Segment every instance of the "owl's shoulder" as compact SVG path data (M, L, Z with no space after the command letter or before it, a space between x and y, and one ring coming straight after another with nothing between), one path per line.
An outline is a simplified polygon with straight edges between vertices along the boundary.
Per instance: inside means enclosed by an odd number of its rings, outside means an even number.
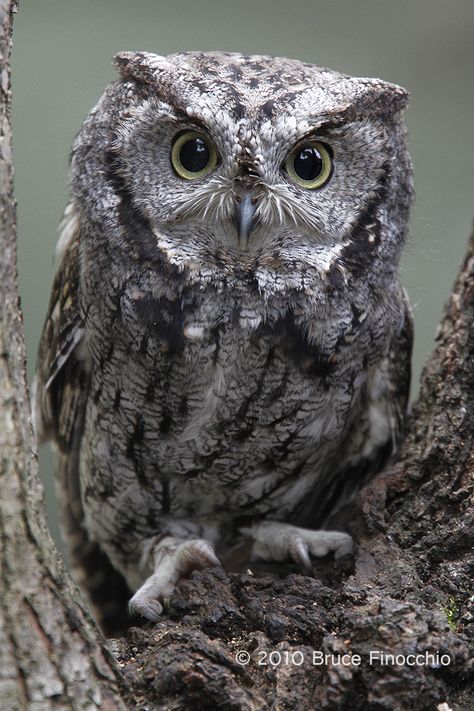
M80 235L79 222L66 211L66 217L58 247L58 254L60 261L55 277L44 327L39 346L37 362L37 370L33 387L35 425L40 440L54 439L61 449L70 449L73 445L74 431L78 416L85 405L88 375L88 360L84 344L85 330L79 304L80 264Z

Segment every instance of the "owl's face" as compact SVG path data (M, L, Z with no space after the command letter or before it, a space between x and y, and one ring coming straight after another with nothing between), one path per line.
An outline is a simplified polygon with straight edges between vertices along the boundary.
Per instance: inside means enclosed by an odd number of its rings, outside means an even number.
M394 232L405 232L398 218L411 193L410 167L400 115L406 104L407 93L399 87L376 80L353 78L296 61L218 53L190 53L161 57L145 53L125 53L115 60L124 78L129 81L128 103L117 118L109 153L131 202L151 227L157 246L171 263L202 275L207 267L231 271L258 266L294 274L301 266L327 272L337 259L344 273L344 255L358 231L365 230L368 249L380 248L385 227L395 224ZM394 256L404 236L388 231L383 249Z

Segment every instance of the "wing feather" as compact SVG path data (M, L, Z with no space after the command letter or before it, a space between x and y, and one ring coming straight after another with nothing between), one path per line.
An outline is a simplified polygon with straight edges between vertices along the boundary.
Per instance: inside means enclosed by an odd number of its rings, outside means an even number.
M64 250L60 264L55 277L46 318L39 345L34 391L35 397L34 408L36 430L40 441L52 440L67 450L72 446L73 430L70 424L85 406L86 387L88 364L80 347L84 340L84 329L78 303L79 283L79 260L80 238L77 222L76 229L70 233L68 248Z
M404 308L404 319L400 332L393 337L387 357L369 374L361 405L360 416L355 418L352 428L348 433L345 450L341 454L339 467L316 492L314 497L310 497L305 501L302 512L298 512L298 525L346 530L350 520L357 494L363 485L382 469L398 449L403 438L408 405L411 376L411 357L413 341L413 320L407 295L403 292ZM316 521L314 511L321 513Z
M57 494L60 504L62 534L68 550L68 557L75 577L87 592L100 622L106 632L115 633L125 626L127 601L129 593L123 578L112 566L98 544L90 539L84 524L84 514L81 497L79 471L80 449L89 388L91 367L85 341L85 330L79 303L80 279L80 224L69 207L66 213L67 220L60 239L60 264L54 280L50 302L39 346L37 371L33 387L33 408L36 430L40 441L50 440L58 451L55 477Z

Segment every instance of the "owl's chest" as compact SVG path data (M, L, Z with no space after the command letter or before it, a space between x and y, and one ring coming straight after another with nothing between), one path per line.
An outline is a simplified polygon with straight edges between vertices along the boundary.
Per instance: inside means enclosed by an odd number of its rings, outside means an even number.
M113 382L121 381L121 393L138 403L144 416L160 433L181 442L191 441L201 433L208 443L220 434L227 440L232 436L237 442L263 428L278 430L278 425L290 418L310 421L316 409L334 401L335 391L349 385L359 367L355 361L341 369L335 354L329 345L334 338L329 323L319 343L311 342L304 327L290 312L276 309L268 314L259 302L239 301L235 298L172 300L163 297L155 300L139 299L127 306L119 338L116 330L108 360L108 372ZM289 422L285 422L286 431L291 428Z
M258 510L258 505L282 510L282 497L292 505L292 487L296 498L304 494L331 459L345 431L358 387L354 364L339 372L336 364L318 345L310 345L302 330L286 315L268 322L258 318L258 310L228 308L214 315L210 304L189 309L164 301L134 304L128 311L128 320L116 334L105 358L97 360L90 405L91 449L96 459L113 450L114 465L107 468L138 472L138 480L154 488L157 503L164 497L172 502L174 512L207 514L230 507L232 511Z

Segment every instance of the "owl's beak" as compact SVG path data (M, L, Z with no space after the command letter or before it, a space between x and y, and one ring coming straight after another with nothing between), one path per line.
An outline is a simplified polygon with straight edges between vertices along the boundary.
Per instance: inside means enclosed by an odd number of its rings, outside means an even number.
M255 190L251 189L236 193L235 198L235 224L237 232L239 248L245 251L248 247L250 234L255 225L255 213L257 209L259 198Z

